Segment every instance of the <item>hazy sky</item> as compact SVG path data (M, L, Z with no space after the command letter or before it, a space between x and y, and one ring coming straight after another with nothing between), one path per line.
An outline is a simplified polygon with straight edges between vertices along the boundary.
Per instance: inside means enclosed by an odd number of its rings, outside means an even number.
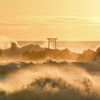
M100 40L100 0L0 0L0 35L8 36L9 37L18 40L46 40L47 37L58 37L60 41L61 40L63 40L70 41L68 40L75 41L79 41L83 40L87 41L94 40Z

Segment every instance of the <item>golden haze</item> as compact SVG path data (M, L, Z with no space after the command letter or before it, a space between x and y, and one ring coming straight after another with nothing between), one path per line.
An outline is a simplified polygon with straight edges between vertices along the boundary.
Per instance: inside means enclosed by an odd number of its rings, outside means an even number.
M98 0L8 0L0 0L0 35L4 35L17 40L46 40L47 37L57 37L60 39L58 40L77 41L82 41L80 40L87 41L91 41L95 40L95 41L99 40L100 34L100 29L99 31L100 23L100 5L99 7L100 1Z

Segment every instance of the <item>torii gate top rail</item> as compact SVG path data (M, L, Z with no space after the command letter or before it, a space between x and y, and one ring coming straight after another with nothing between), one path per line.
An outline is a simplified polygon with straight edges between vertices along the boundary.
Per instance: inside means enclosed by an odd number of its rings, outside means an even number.
M48 40L48 49L50 49L50 42L55 42L55 50L56 48L56 40L59 38L47 38Z

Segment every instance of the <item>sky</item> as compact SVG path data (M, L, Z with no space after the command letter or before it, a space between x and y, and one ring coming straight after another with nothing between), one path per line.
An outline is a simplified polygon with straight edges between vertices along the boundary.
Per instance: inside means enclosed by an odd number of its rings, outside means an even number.
M61 41L99 41L100 39L100 0L0 0L0 35L6 36L12 38L16 40L24 40L41 41L45 41L47 37L52 38L58 38L60 42Z

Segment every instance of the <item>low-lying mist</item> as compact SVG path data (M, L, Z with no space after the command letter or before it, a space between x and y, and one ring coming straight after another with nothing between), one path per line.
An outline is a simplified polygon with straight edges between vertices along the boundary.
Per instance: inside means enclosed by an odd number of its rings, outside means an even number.
M100 48L99 48L95 51L94 51L90 49L83 51L83 53L79 53L73 52L67 48L59 50L60 49L51 49L43 48L43 43L42 46L34 44L29 44L20 46L17 42L4 37L0 40L1 45L0 48L0 100L100 100L100 92L99 94L100 88L100 84L99 86L100 80Z
M4 37L2 37L0 41L1 45L0 46L0 61L35 61L39 62L43 61L41 62L48 60L48 59L52 59L58 61L70 61L85 62L99 62L100 60L100 48L96 48L98 49L95 51L94 51L90 49L88 49L84 51L81 53L72 52L72 51L65 47L65 49L51 49L43 48L43 42L40 43L42 43L41 45L37 44L25 44L21 46L18 43L18 42L8 38ZM45 45L45 42L44 43Z
M21 100L25 99L32 100L55 100L55 99L62 100L99 100L100 98L99 87L100 89L99 82L100 77L96 77L96 76L92 74L84 68L80 66L70 65L70 63L66 62L59 62L51 61L51 60L41 64L33 63L25 63L23 62L19 63L15 63L15 65L11 63L5 64L4 63L0 65L1 71L4 66L6 71L7 69L8 71L10 73L2 74L0 74L4 77L0 79L0 100ZM12 70L8 70L10 68L7 66L12 66L13 72ZM26 64L26 68L25 66ZM5 67L6 66L8 67Z

